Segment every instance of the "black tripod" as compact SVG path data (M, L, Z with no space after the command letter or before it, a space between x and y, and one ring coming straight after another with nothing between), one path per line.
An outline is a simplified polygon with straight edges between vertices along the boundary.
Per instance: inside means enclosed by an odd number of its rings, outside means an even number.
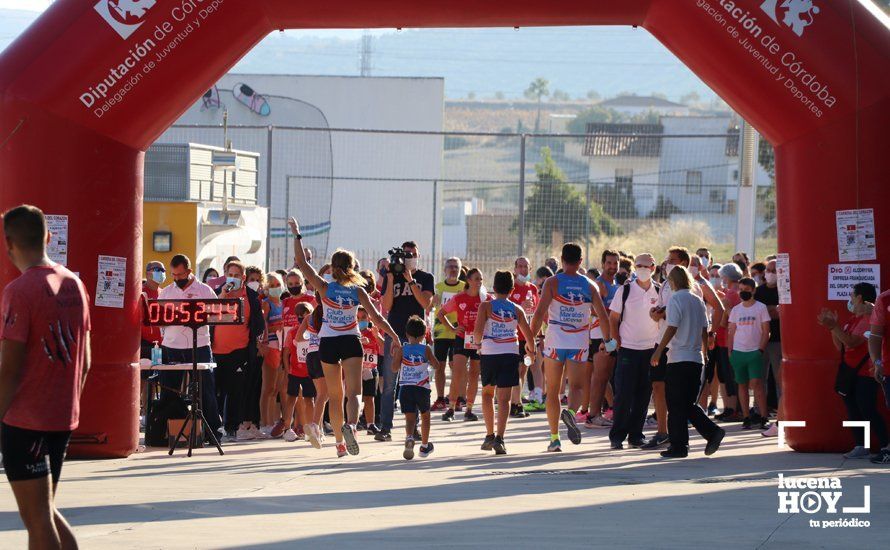
M192 326L193 336L191 377L188 386L188 414L175 439L171 442L168 455L172 455L187 426L191 427L188 439L188 447L187 456L191 458L193 448L197 435L197 424L200 419L202 428L216 447L220 455L225 455L216 436L210 427L201 409L200 372L197 367L197 336L198 326Z

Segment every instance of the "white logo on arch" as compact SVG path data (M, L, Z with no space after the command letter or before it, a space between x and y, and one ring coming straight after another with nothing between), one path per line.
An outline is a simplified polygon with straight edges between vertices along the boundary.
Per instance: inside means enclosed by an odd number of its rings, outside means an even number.
M779 6L779 0L764 0L761 5L761 10L777 24L783 24L789 27L798 36L802 36L805 28L813 24L815 15L820 12L820 8L814 4L813 0L783 0ZM779 11L783 11L783 18L780 23L779 16Z
M94 6L95 11L124 39L129 37L142 25L149 10L155 6L157 0L99 0Z

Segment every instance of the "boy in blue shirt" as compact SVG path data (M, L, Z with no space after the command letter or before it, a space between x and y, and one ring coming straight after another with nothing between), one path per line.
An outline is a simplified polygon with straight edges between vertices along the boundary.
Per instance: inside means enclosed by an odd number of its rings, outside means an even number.
M421 415L421 429L422 443L419 450L420 457L424 458L433 452L435 446L429 441L430 423L431 392L430 379L431 368L440 367L431 347L423 342L426 332L426 323L417 315L410 317L406 325L406 335L408 342L401 349L394 352L392 362L393 371L399 373L399 400L402 411L405 415L407 436L403 455L406 460L413 460L415 441L414 435L417 423L417 415Z

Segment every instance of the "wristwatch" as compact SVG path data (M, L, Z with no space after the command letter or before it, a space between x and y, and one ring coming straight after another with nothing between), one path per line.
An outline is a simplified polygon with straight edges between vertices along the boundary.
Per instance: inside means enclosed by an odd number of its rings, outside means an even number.
M410 286L414 286L418 283L414 280L412 280L407 283L409 287Z
M299 233L298 232L295 236L296 239L298 240L302 240L303 236Z

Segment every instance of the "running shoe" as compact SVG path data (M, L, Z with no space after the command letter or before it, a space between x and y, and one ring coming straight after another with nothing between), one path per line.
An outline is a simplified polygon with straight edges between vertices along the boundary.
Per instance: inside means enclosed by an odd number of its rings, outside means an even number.
M392 440L391 432L382 430L374 436L375 441L387 442Z
M715 403L710 403L708 406L707 411L707 415L710 416L714 416L716 415L717 407Z
M545 403L542 399L541 401L535 401L536 411L546 411L546 407Z
M614 412L612 408L608 408L601 416L610 422L614 421L613 420L613 416Z
M461 412L466 405L466 401L465 397L459 397L458 400L456 408L455 406L455 411L457 412Z
M589 419L588 412L585 410L579 410L575 415L575 420L576 424L583 423L584 423Z
M445 399L440 397L433 403L431 407L431 411L443 411L447 409L447 405L446 404Z
M628 442L631 447L636 448L640 448L644 446L647 442L646 438L644 437L640 439L629 439Z
M343 436L346 443L346 447L350 455L359 455L359 445L355 435L355 429L352 425L344 424L342 430Z
M237 438L236 432L228 432L222 437L221 441L225 443L234 443L238 441L238 436Z
M340 458L346 457L348 453L346 444L342 442L336 444L336 449L337 457Z
M283 433L283 437L284 441L289 442L293 442L297 441L297 434L292 429L288 429Z
M297 440L306 440L306 436L303 425L297 425L296 429L294 430L296 434Z
M322 437L318 425L313 423L308 426L306 431L307 431L308 438L310 443L314 448L319 449L322 447Z
M485 438L481 446L481 450L486 451L492 451L495 440L495 436L493 434L485 435Z
M324 420L323 425L324 434L329 436L334 435L334 431L332 426L329 422L325 421Z
M657 427L658 423L657 420L654 415L650 415L646 420L645 423L645 427Z
M270 430L270 437L274 439L280 438L286 432L285 425L283 420L279 420Z
M422 440L422 436L420 431L416 426L414 432L413 436L415 440L420 441Z
M767 437L776 437L778 434L778 428L776 423L772 423L769 428L762 432L761 433L762 436Z
M849 452L844 454L843 457L846 459L862 459L870 457L870 453L868 449L862 446L856 446Z
M236 433L236 437L238 441L244 441L255 440L256 436L253 430L249 428L239 428Z
M507 454L507 452L504 440L500 435L495 438L493 447L496 455L500 455Z
M405 449L403 453L403 457L407 460L410 460L414 458L414 449L415 441L413 437L407 437L405 441Z
M547 448L547 452L561 452L561 443L559 439L554 439L556 440L551 440L551 441Z
M472 412L468 410L464 414L464 421L478 421L478 416L476 415Z
M535 401L531 401L528 403L523 405L523 411L527 413L536 412L540 410L538 407L539 406L539 402Z
M367 426L367 435L374 435L376 436L381 430L373 423Z
M706 456L713 455L718 450L721 443L725 436L726 432L722 428L718 428L718 431L711 438L707 440L707 444L704 452Z
M722 421L730 417L735 413L734 409L730 408L726 408L720 413L714 415L715 420L718 420Z
M442 416L442 421L448 422L452 422L454 418L455 413L454 409L448 409Z
M611 442L610 445L610 449L615 450L621 450L625 447L623 447L623 442Z
M259 429L258 439L267 439L271 438L271 433L274 427L273 425L268 425L266 426L261 426Z
M515 405L511 405L511 412L510 416L514 418L525 418L531 415L524 410L523 406L517 404Z
M686 458L688 455L688 450L672 447L671 447L666 450L661 452L660 456L664 458Z
M568 405L567 395L562 395L560 399L560 405L564 407Z
M604 428L612 428L612 422L608 420L601 415L599 415L595 417L589 417L583 426L587 429Z
M890 465L890 449L883 449L870 459L870 463L881 465Z
M580 444L582 438L580 430L576 424L575 417L569 409L563 409L561 413L561 418L567 429L570 442L576 445Z
M425 458L429 456L434 450L434 446L432 442L429 442L425 445L421 445L419 449L419 455L421 458Z
M663 434L656 433L654 437L650 438L644 445L640 447L643 450L653 450L659 448L668 444L669 442L668 434L661 433Z

